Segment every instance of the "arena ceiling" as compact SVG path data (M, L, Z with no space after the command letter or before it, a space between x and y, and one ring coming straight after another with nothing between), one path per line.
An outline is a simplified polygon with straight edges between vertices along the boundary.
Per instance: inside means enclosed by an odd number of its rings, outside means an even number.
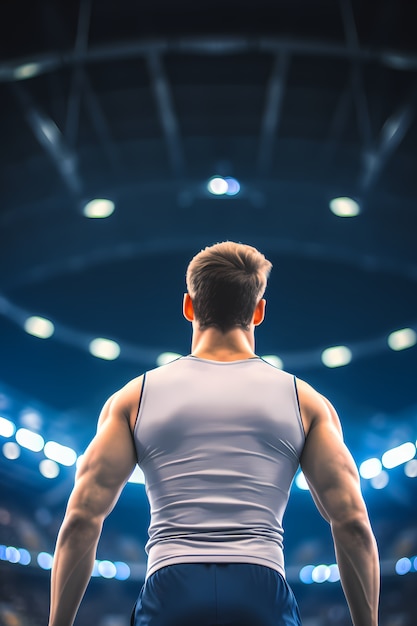
M280 355L286 368L315 385L332 400L340 411L348 440L359 454L379 454L383 449L417 436L416 347L393 352L386 341L392 330L417 327L417 251L416 247L417 149L416 101L417 77L416 4L404 0L352 1L165 2L99 1L5 1L0 8L0 134L1 190L0 307L2 411L13 413L13 406L42 406L43 428L58 429L63 442L92 436L98 412L105 399L130 378L153 366L162 351L189 352L190 330L181 313L185 269L192 255L208 244L229 239L255 244L275 265L267 293L268 315L258 334L257 353ZM111 362L89 355L88 342L95 337L111 338L121 344L120 358ZM213 175L234 176L242 186L238 195L217 197L207 192L207 182ZM352 362L340 368L327 369L321 362L322 349L339 344L351 348ZM23 332L27 315L40 315L55 322L55 335L42 340ZM357 217L341 218L329 211L329 200L340 195L356 198L362 211ZM108 219L87 219L83 214L84 203L94 198L110 198L116 209Z

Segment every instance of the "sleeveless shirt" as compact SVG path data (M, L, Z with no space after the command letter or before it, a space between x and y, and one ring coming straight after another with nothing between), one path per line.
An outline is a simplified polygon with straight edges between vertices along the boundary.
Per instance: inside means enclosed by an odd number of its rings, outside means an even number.
M145 486L150 506L149 539L145 547L148 555L147 577L162 567L176 563L199 562L239 562L259 564L275 569L284 576L283 535L282 521L292 482L298 466L305 439L300 413L294 376L278 369L257 357L236 361L221 362L187 356L145 373L138 415L133 434L139 464L145 476Z

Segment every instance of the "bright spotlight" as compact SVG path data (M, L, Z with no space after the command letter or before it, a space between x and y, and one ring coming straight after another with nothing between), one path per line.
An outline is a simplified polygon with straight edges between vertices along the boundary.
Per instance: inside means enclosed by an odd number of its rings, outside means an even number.
M404 468L404 472L407 477L412 478L416 478L417 476L417 459L412 459L407 462Z
M89 346L89 350L92 355L98 358L106 360L113 360L117 359L120 354L120 346L114 341L108 339L102 338L96 338L90 342Z
M46 552L40 552L37 557L37 562L39 566L40 567L45 570L49 570L52 568L53 560L53 556L50 554Z
M359 472L362 477L366 479L370 479L375 477L382 471L382 466L381 461L377 458L372 458L365 461L361 464L359 468Z
M404 557L402 558L401 558L397 561L395 566L395 570L398 575L404 575L411 571L412 565L411 560L408 558Z
M383 454L382 459L382 463L386 469L390 469L407 462L411 460L415 456L416 450L415 445L411 442L407 442L403 444L387 451Z
M88 218L106 218L110 216L115 210L115 206L114 202L108 199L101 199L97 198L90 201L84 206L83 211L84 216Z
M104 561L99 561L97 566L99 574L104 578L110 579L115 577L117 572L116 566L115 566L113 562L106 560L102 560Z
M225 195L228 191L228 182L223 177L215 176L210 179L208 183L207 188L210 193L214 195Z
M0 436L7 438L12 436L15 432L16 428L14 423L9 420L5 419L7 418L0 417Z
M314 571L315 567L316 566L310 565L306 565L300 570L299 575L300 580L305 584L311 584L313 583L312 572Z
M2 448L3 454L7 459L12 460L19 458L21 451L20 447L17 443L13 442L8 442L4 444Z
M27 318L24 324L24 329L27 333L37 337L45 339L51 337L53 334L55 329L53 323L49 320L45 318L37 316L32 316Z
M55 478L59 475L60 471L58 464L54 461L49 459L43 459L39 464L39 470L42 475L46 478L51 479Z
M340 367L349 364L352 358L352 354L349 348L345 346L335 346L326 349L322 352L321 359L324 365L330 368Z
M354 217L360 214L360 207L358 203L353 199L349 197L338 197L331 200L329 204L331 210L333 214L339 217Z
M53 441L48 441L44 447L44 453L46 457L63 465L67 466L71 466L75 464L77 459L77 454L72 448L65 446Z
M417 343L417 333L413 329L409 328L405 328L393 332L389 335L387 340L389 346L392 350L397 351L403 350L409 348L413 346Z
M38 452L42 450L44 446L44 440L42 436L34 432L24 428L20 428L16 433L16 440L19 445L30 450L34 452Z
M327 565L321 564L322 565L317 565L313 570L311 575L314 582L318 583L322 583L328 580L329 577L331 572L329 567Z
M231 196L237 195L239 193L240 189L240 185L238 181L234 178L230 177L226 177L225 180L227 184L227 188L226 195Z

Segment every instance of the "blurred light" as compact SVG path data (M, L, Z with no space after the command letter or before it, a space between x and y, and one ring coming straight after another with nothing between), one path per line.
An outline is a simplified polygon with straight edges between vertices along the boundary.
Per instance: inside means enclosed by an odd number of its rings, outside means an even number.
M130 568L126 563L118 561L117 560L114 564L116 568L116 573L115 578L118 580L127 580L130 576L131 572Z
M100 575L104 578L110 579L115 577L117 572L116 567L113 562L105 560L98 562L98 566L97 568Z
M14 460L18 458L19 458L21 450L19 445L17 443L13 442L8 442L3 445L3 446L2 450L5 457L10 460Z
M21 80L28 79L34 77L39 74L40 66L38 63L30 62L32 63L27 63L20 66L14 69L13 73L13 77L17 80Z
M43 424L42 418L39 412L32 408L28 408L23 410L20 414L20 422L27 428L36 430L40 430Z
M417 333L413 329L409 328L406 328L392 332L388 337L388 343L389 347L393 350L398 351L409 348L413 346L417 343Z
M67 466L71 466L75 464L77 459L77 454L72 448L65 446L53 441L48 441L44 447L44 453L46 457L63 465Z
M183 355L173 352L163 352L157 357L156 362L158 366L162 366L167 364L181 357Z
M389 476L387 472L383 470L376 476L371 479L370 478L370 483L374 489L382 489L388 485L389 481Z
M84 454L82 454L78 456L76 463L76 468L77 470L80 466L84 457Z
M362 477L366 479L370 479L376 477L382 470L382 466L381 461L377 458L372 458L365 461L361 464L359 468L359 472Z
M145 478L143 472L139 467L140 466L136 466L129 479L128 478L128 482L133 483L141 484L145 484Z
M45 318L37 316L34 316L27 318L24 324L24 330L29 334L37 337L46 339L52 336L54 332L54 327L53 323L49 320Z
M3 545L5 544L0 544L0 560L7 560L6 557L6 552L7 546Z
M359 215L360 211L359 205L356 201L349 197L338 197L331 200L329 204L331 210L336 216L343 217L353 217Z
M90 342L89 346L89 350L92 355L98 358L106 360L113 360L117 358L120 354L120 346L114 341L108 339L102 338L96 338Z
M405 557L404 558L400 558L397 562L395 566L395 570L398 575L404 575L408 573L411 569L412 565L411 559Z
M324 365L330 368L340 367L346 365L350 362L352 358L352 354L349 348L345 346L336 346L325 349L322 353L321 359Z
M228 189L228 184L225 179L221 177L215 176L210 179L207 186L208 191L214 195L223 195L227 193Z
M115 210L115 203L108 199L93 199L86 204L83 209L83 213L85 217L92 218L106 218L110 216Z
M300 570L299 575L300 580L305 584L311 584L313 583L312 572L314 571L315 567L316 566L310 565L306 565Z
M50 554L46 552L40 552L37 557L37 562L39 566L40 567L45 570L49 570L52 568L53 560L53 556Z
M410 442L406 442L406 443L389 450L383 454L382 459L382 463L386 468L390 469L402 464L410 460L414 457L416 452L416 448L414 444Z
M54 461L49 459L43 459L39 464L39 470L42 475L46 478L51 479L55 478L59 475L60 471L58 464Z
M331 582L336 582L340 580L340 574L339 569L337 564L333 564L329 566L330 573L329 574L328 581Z
M5 557L6 555L6 560L7 560L11 563L18 563L20 559L20 554L19 550L14 547L11 546L6 548Z
M263 360L279 369L283 369L283 361L276 355L266 355L261 357Z
M42 436L32 431L25 428L20 428L16 433L15 437L17 442L23 447L28 449L34 452L38 452L42 450L44 446L44 440Z
M9 420L5 419L7 418L0 417L0 436L5 437L7 438L12 436L15 432L16 428L14 423Z
M311 576L314 582L318 583L322 583L328 580L328 579L330 575L330 570L328 566L322 564L317 566L312 570Z
M233 196L238 194L240 190L240 185L238 181L234 178L230 177L226 177L225 180L227 184L227 188L226 195Z
M31 556L28 550L20 548L19 550L20 554L19 564L20 562L20 564L25 566L30 564L31 560Z
M417 477L417 459L412 459L407 462L404 468L404 471L407 477L413 478Z
M300 471L297 475L295 479L295 482L298 488L302 490L309 490L309 488L303 472Z

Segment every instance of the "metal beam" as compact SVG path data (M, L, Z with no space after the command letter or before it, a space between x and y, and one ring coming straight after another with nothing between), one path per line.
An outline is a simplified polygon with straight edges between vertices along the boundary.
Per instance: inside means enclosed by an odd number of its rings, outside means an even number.
M401 50L378 48L361 48L354 50L346 46L345 42L332 43L311 39L276 37L251 37L243 38L218 36L195 39L183 38L168 40L158 40L114 42L99 46L89 47L83 55L76 55L74 51L39 54L0 62L0 82L14 82L58 70L64 67L71 67L78 63L98 63L110 60L120 60L145 57L154 52L162 53L179 52L187 54L224 55L233 54L244 54L255 51L271 53L287 52L291 56L328 57L344 59L363 63L376 62L399 71L415 71L417 67L417 54Z
M363 192L368 192L375 183L389 160L406 135L414 120L416 109L417 89L415 89L411 97L388 118L382 128L380 133L378 149L369 155L367 162L366 160L364 171L360 181L360 185Z
M70 94L69 93L65 133L69 146L75 147L78 133L79 125L80 110L82 97L83 77L82 72L82 62L75 63L71 79ZM88 39L91 16L92 0L81 0L79 11L76 37L74 48L74 57L80 59L84 58L88 48Z
M285 86L289 63L289 58L287 52L281 52L275 56L274 64L268 85L267 90L265 107L262 121L259 152L258 157L258 170L259 174L267 174L271 168L274 144L280 120L285 89Z
M51 158L63 181L69 191L74 195L78 197L82 192L82 184L77 169L77 160L75 155L71 149L67 146L63 135L53 120L37 107L33 99L28 92L21 84L13 85L15 95L22 109L27 122L38 141Z
M173 100L169 83L165 73L160 54L156 52L152 52L147 55L148 66L151 78L152 87L163 131L167 146L170 163L173 171L176 176L182 176L185 171L185 161L182 146L178 121L175 112Z

